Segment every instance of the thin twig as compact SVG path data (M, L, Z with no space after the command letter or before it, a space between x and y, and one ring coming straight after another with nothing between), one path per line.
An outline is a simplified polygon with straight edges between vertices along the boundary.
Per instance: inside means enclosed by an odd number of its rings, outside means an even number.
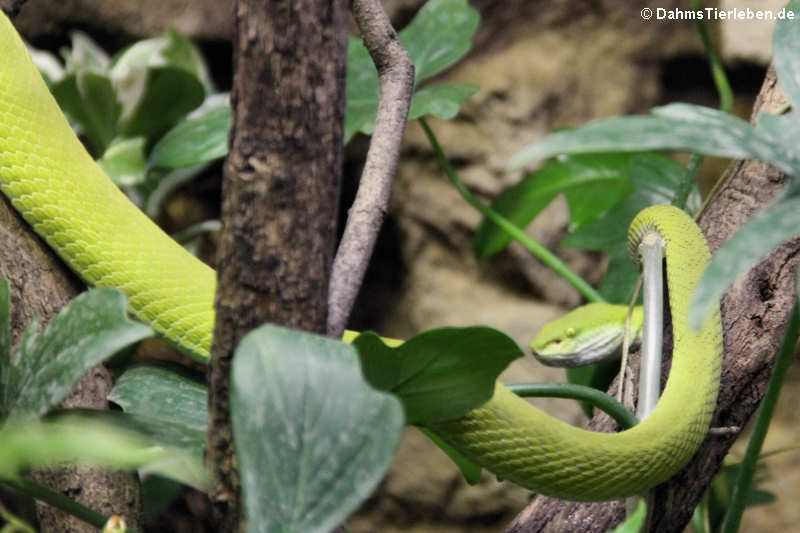
M407 52L401 44L379 0L352 0L351 8L367 48L377 69L380 85L380 97L374 130L356 197L349 211L346 227L334 261L330 280L328 303L328 334L334 337L341 337L360 287L388 206L392 181L397 169L401 144L405 131L414 82L414 66Z

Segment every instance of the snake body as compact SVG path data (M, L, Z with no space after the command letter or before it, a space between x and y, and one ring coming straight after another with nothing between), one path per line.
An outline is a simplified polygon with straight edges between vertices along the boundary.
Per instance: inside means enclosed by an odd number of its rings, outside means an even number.
M29 57L25 47L8 19L0 14L0 188L23 217L75 272L92 285L117 287L128 296L130 310L172 342L207 361L214 319L215 273L170 239L111 183L77 139ZM675 342L672 369L662 399L649 419L632 429L616 434L600 434L572 427L531 406L498 383L492 400L459 419L434 425L435 431L464 454L500 476L544 494L575 500L602 500L630 496L669 478L691 458L705 436L716 402L721 366L721 325L718 311L695 333L686 319L691 293L710 256L701 232L689 217L669 206L656 206L639 213L630 230L630 245L634 251L644 231L658 231L666 243L666 263Z

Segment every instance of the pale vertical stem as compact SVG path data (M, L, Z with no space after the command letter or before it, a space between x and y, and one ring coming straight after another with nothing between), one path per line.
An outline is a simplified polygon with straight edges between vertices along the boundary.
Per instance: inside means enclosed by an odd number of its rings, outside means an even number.
M658 401L660 393L661 367L663 336L663 251L664 243L661 237L656 233L652 232L645 235L640 246L643 268L643 279L644 319L642 345L642 355L637 408L637 416L640 421L648 417Z
M638 420L643 421L648 417L657 404L660 394L661 368L663 336L663 256L664 240L655 232L649 232L643 238L638 250L642 261L644 316L642 338L641 361L638 390L638 397L636 413ZM640 497L634 497L626 500L626 515L631 516L637 507ZM652 493L649 491L641 497L647 501L648 514L652 500Z

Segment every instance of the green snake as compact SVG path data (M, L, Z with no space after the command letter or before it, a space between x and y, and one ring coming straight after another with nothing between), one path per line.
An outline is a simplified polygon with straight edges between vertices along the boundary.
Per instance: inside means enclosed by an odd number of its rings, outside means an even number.
M214 317L215 272L184 250L135 207L103 173L74 134L32 62L18 34L5 16L0 14L0 188L20 214L75 272L91 285L116 287L127 295L131 312L168 339L204 362L208 360ZM531 406L498 383L491 401L456 420L435 424L433 429L458 450L497 475L541 493L573 500L603 500L631 496L669 478L691 458L704 438L715 407L721 368L721 325L718 311L696 332L689 327L686 317L692 292L710 256L701 232L690 218L677 209L659 205L642 211L631 225L628 241L633 252L644 231L658 231L664 240L670 301L675 342L672 369L662 398L652 415L638 426L617 434L594 433L570 426Z
M546 324L539 332L531 343L532 352L539 361L548 366L575 367L596 363L608 359L620 353L623 341L628 306L603 303L591 303L582 306L561 317ZM641 340L644 315L642 306L638 306L633 309L630 320L631 338L631 348L635 348Z

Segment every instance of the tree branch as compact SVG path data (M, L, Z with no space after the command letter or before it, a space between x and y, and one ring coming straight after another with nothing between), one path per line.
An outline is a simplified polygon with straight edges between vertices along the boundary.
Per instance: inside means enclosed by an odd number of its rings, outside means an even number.
M388 206L393 178L396 172L414 84L414 67L408 54L399 41L386 13L378 0L352 0L352 12L377 70L380 84L380 97L374 129L356 197L349 211L345 230L334 261L329 290L327 333L336 338L340 337L345 327L360 287Z
M780 247L731 287L722 302L725 357L718 405L712 425L716 427L743 427L759 405L795 299L795 281L800 242L794 240ZM774 168L753 159L739 162L730 178L706 209L700 222L712 250L716 249L749 218L775 196L785 183L785 177ZM738 434L709 435L691 462L667 483L656 488L651 532L676 533L682 531L702 495L718 471L728 450ZM508 527L507 533L554 532L606 532L622 519L624 506L619 502L579 504L537 496ZM771 67L755 104L752 116L761 111L776 112L786 101L777 85L774 71ZM596 416L589 425L593 430L614 431L616 427L603 416ZM666 345L671 344L671 336L665 331ZM666 353L665 371L670 364Z
M226 533L238 531L241 524L240 490L229 415L229 376L234 350L245 333L267 322L319 333L325 332L327 316L327 292L334 248L342 162L346 59L346 4L344 0L238 0L235 10L233 116L229 155L224 166L221 234L217 256L218 276L214 338L208 373L209 399L208 459L215 480L212 495L217 532Z
M0 0L0 10L6 13L7 16L12 19L17 15L18 15L22 7L26 2L28 0Z

